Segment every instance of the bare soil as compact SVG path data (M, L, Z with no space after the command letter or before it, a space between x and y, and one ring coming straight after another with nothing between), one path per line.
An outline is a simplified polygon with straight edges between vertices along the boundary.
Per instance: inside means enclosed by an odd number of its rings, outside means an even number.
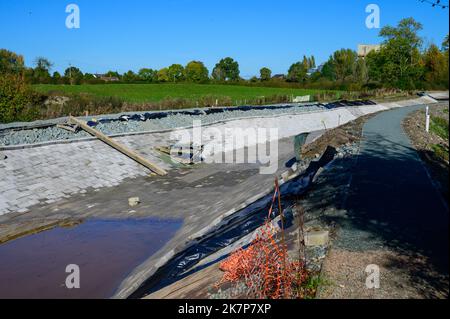
M441 290L436 289L420 276L414 276L415 273L424 273L430 271L426 259L421 256L410 256L397 253L386 249L363 251L350 251L342 249L332 249L325 260L322 272L329 278L319 291L318 297L322 299L427 299L446 298L446 294L445 289ZM380 272L380 286L376 289L370 289L366 287L366 279L370 273L365 273L368 265L378 265ZM441 286L447 286L446 278L441 278L437 274L429 275L435 278L440 278ZM410 271L404 272L407 267Z
M329 145L335 148L340 147L344 145L349 145L354 143L360 141L362 134L362 128L365 122L369 119L377 114L377 113L361 116L357 119L339 127L329 130L328 130L316 140L312 143L304 146L302 150L302 158L312 158L317 157L317 154L322 154Z

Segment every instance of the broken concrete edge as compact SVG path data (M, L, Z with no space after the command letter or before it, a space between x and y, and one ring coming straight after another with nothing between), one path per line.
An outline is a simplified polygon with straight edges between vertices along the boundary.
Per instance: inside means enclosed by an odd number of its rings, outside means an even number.
M94 137L87 137L83 138L78 138L62 140L56 140L31 144L10 145L10 146L0 145L0 151L18 150L23 149L54 145L75 143L93 141L97 139ZM242 120L264 118L274 118L286 116L292 116L306 114L323 113L331 110L323 109L325 110L308 111L301 113L288 113L272 115L262 116L240 117L208 123L202 126L205 127ZM124 133L107 135L108 137L113 138L132 136L172 132L180 130L188 130L193 128L193 126L187 126L185 127L181 127L166 129ZM365 106L364 107L382 106L388 109L400 107L405 107L398 104L400 102L409 102L418 100L417 98L412 100L408 100ZM427 96L418 98L424 98L429 100L429 103L437 103L439 102ZM342 108L348 110L358 108L361 106L348 106ZM410 106L420 105L424 103L417 102L417 104L405 105ZM66 121L70 118L69 117L62 118ZM77 119L84 119L87 117L80 117ZM4 128L0 130L8 130L8 128ZM136 112L131 112L131 114L135 114ZM117 115L122 113L118 113Z

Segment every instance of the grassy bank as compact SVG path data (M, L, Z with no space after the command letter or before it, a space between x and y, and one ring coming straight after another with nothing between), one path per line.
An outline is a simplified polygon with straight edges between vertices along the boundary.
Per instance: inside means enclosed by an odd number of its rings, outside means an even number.
M448 117L449 111L448 103L439 103L441 104L430 106L431 117L429 134L425 129L425 110L415 112L407 117L404 122L404 126L407 133L422 159L427 165L432 176L442 193L444 198L448 201L449 185L448 175L449 161L449 121Z
M185 84L115 84L93 85L35 85L34 89L41 93L48 94L79 94L83 93L99 97L112 97L119 98L128 103L147 103L158 102L169 99L182 99L194 101L198 101L206 97L215 98L221 100L228 100L230 104L242 104L265 99L271 102L273 96L286 96L284 97L323 94L327 93L339 98L341 93L338 91L332 91L292 88L256 87L229 85L221 85L191 84L187 83Z

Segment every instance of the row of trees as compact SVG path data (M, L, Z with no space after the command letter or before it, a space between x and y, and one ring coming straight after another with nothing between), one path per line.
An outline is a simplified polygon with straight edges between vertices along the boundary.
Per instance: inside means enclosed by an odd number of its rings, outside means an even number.
M73 66L66 69L63 75L57 72L50 73L53 65L47 58L39 57L34 62L35 68L23 68L25 79L28 83L37 84L75 84L88 83L93 84L100 83L104 83L106 79L114 79L121 82L130 83L144 82L149 83L158 83L171 82L175 83L182 82L205 83L210 81L209 72L203 62L199 61L191 61L185 66L180 64L176 64L157 70L149 68L142 68L136 73L131 70L121 75L116 71L110 71L100 77L90 73L84 73L78 68ZM237 62L228 57L220 61L213 70L212 79L218 82L237 82L241 80L239 76L239 66Z
M50 73L53 65L48 59L40 57L35 60L34 68L25 68L22 57L5 50L1 50L0 61L0 72L15 72L19 69L27 83L51 83L60 84L105 83L104 79L113 79L127 83L146 83L181 82L204 83L210 82L227 83L268 82L278 81L277 85L284 82L294 83L299 86L331 89L333 88L357 90L367 88L388 87L392 88L411 89L448 88L448 34L441 47L432 44L424 48L422 38L418 35L423 26L412 18L408 18L400 21L396 27L386 26L380 32L380 36L384 39L380 50L371 52L365 57L359 57L356 51L349 49L341 49L333 53L325 63L317 68L314 56L303 56L303 60L293 63L290 67L286 75L272 76L272 71L266 67L262 68L258 77L254 77L248 81L241 78L238 62L229 57L220 60L210 73L202 61L191 61L185 66L177 64L158 70L143 68L137 72L129 71L123 74L113 71L107 72L102 80L93 74L82 72L79 68L71 66L62 74L56 72Z
M320 72L313 73L307 80L312 84L321 85L328 81L342 88L353 88L357 90L366 87L379 87L398 88L407 90L441 88L448 88L449 64L449 39L447 34L440 48L433 43L424 49L422 38L418 35L423 26L412 18L408 18L400 21L396 27L386 26L380 31L380 35L383 39L380 49L369 53L366 57L359 57L355 51L348 49L342 49L335 52L321 68Z

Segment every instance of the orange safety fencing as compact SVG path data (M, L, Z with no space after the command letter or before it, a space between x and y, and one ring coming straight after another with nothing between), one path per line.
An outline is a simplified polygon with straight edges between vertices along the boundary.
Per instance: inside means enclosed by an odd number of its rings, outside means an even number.
M274 194L268 218L248 248L244 249L241 248L234 252L225 260L220 265L220 269L225 272L222 279L217 285L218 287L227 282L234 284L244 284L246 297L251 298L266 299L295 298L300 297L297 287L299 287L306 281L308 276L303 263L299 261L293 261L289 259L287 246L284 241L283 217L281 209L281 200L279 187L276 180ZM282 224L281 231L277 231L277 229L272 223L270 218L277 195L280 209L280 213ZM277 235L281 235L281 244L277 238Z

